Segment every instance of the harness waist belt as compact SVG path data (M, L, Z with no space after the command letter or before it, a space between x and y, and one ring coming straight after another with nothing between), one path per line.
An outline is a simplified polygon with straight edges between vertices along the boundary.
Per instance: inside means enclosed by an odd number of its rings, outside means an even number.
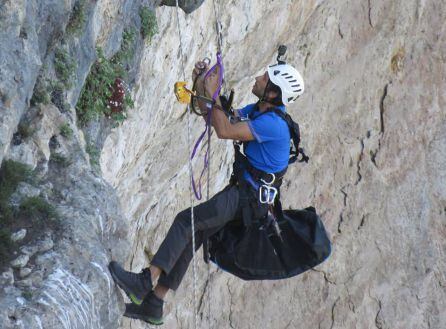
M287 167L283 170L276 173L267 173L261 170L259 170L250 165L248 169L249 173L254 181L260 181L262 180L266 182L270 182L275 176L275 180L272 184L277 187L279 186L276 186L281 184L281 181L287 170Z

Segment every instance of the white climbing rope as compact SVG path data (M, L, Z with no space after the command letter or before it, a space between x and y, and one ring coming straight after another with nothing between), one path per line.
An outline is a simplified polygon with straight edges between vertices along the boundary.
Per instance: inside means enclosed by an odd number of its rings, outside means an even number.
M217 10L220 8L217 8L216 0L213 0L213 8L215 20L215 25L217 37L217 50L221 55L223 44L221 30L221 26L220 22L218 18L219 16ZM209 200L210 171L211 163L211 156L210 147L211 141L210 134L211 126L210 126L208 142L208 157L207 180L207 200ZM207 287L207 293L206 297L207 311L208 314L207 319L207 328L211 329L211 307L210 300L211 286L208 282ZM211 274L210 271L210 261L208 261L207 266L207 278L209 282ZM223 78L223 89L226 93L226 82Z
M188 155L189 161L189 169L190 181L189 185L190 197L191 220L192 242L192 252L193 274L193 292L194 314L194 328L198 329L198 321L197 298L197 273L195 251L196 242L195 239L195 229L194 208L194 204L192 187L193 171L192 164L192 160ZM178 0L176 0L176 16L180 51L183 79L186 80L185 68L184 61L184 55L182 45L182 40L179 17L179 7ZM187 107L188 135L188 148L189 152L192 148L191 123L191 112L188 103Z
M196 253L195 230L194 205L193 193L192 189L193 171L192 160L189 156L189 168L190 180L189 189L190 193L191 215L192 245L193 281L193 292L194 314L194 328L198 329L198 321L197 286L197 278ZM182 44L182 39L179 16L179 2L176 0L176 17L180 51L183 79L186 81L184 58L184 54ZM210 195L210 177L211 155L210 149L211 143L211 132L212 126L209 127L207 146L208 161L207 174L206 199L208 202ZM221 25L218 17L216 0L213 0L213 7L217 37L217 48L219 53L221 53L222 45ZM191 117L190 104L187 105L188 119L188 150L192 149ZM208 307L207 328L211 329L210 322L211 311L210 306L210 288L208 288L207 301ZM210 265L208 261L207 269L208 281L210 277ZM226 90L226 84L224 79L223 82L223 89Z

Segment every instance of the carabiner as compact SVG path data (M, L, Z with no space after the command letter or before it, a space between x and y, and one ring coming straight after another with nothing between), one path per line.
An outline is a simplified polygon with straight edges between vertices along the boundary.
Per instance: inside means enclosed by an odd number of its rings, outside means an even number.
M269 186L265 185L261 185L259 189L259 199L260 203L265 204L273 204L276 197L278 193L277 189L274 187Z
M211 59L209 57L205 57L202 61L203 62L209 66L211 62Z
M272 176L272 180L269 182L265 181L264 179L260 179L262 183L266 184L267 185L272 185L275 181L276 178L274 173L270 173L268 174Z

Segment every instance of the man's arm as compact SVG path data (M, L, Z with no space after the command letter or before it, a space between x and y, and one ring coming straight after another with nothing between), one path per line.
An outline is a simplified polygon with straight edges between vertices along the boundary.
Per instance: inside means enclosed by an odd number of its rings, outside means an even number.
M246 122L238 122L233 124L229 122L227 117L224 112L218 109L217 106L221 108L221 103L219 99L216 99L216 105L212 112L212 126L214 127L218 137L221 139L229 139L243 141L248 141L255 140L248 125Z
M211 125L213 126L219 139L229 139L243 141L248 141L255 140L248 125L246 122L239 122L232 124L229 121L227 117L221 109L222 105L218 97L217 98L212 113ZM208 97L216 90L218 83L218 76L217 72L215 72L209 76L206 82L206 89L205 85L204 77L199 77L196 86L196 90L199 95L204 95ZM207 113L209 104L198 99L198 104L200 109L203 113Z

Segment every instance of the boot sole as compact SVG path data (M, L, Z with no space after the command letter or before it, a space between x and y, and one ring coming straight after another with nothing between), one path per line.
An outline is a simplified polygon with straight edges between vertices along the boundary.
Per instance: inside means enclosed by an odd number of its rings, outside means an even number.
M143 298L140 298L130 291L132 289L128 289L128 288L115 274L112 266L109 264L108 266L110 274L117 285L124 291L131 301L133 303L139 306L140 305L142 304L143 300Z
M141 314L125 313L124 316L130 318L144 321L145 322L154 325L162 325L163 323L163 319L159 319L147 316Z

